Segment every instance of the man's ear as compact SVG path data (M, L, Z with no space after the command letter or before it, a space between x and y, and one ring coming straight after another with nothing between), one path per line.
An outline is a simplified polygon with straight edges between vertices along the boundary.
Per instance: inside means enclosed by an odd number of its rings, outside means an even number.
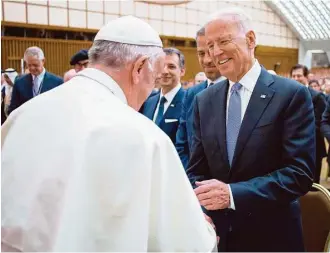
M145 55L138 58L133 65L132 73L133 79L133 83L137 83L138 82L138 78L142 71L146 68L148 68L148 58L150 57Z
M180 76L183 77L185 74L186 69L184 68L182 68L180 72Z
M255 31L250 31L246 33L246 38L248 47L251 48L255 48L256 44L256 36L254 32Z

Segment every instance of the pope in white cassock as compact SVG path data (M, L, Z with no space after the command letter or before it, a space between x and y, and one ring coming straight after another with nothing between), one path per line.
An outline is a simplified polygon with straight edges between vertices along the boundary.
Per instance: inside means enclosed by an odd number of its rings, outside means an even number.
M164 63L162 44L158 34L146 22L131 16L127 16L111 21L99 31L89 52L90 66L76 75L67 83L29 101L12 113L2 128L2 251L9 251L176 251L194 251L211 252L216 244L215 231L205 219L200 206L186 175L175 149L170 140L154 123L136 111L152 91L156 77L161 73Z

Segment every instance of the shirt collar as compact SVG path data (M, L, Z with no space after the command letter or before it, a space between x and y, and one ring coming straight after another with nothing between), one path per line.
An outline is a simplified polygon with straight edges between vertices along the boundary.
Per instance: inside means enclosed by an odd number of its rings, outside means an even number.
M109 89L112 93L124 103L127 104L127 100L125 95L122 89L121 88L109 75L102 71L94 68L87 68L77 73L76 77L77 76L83 76L91 79L104 86Z
M209 87L211 83L215 84L226 79L226 77L222 76L219 77L215 80L213 81L209 79L207 79L207 86Z
M47 69L43 68L43 71L37 76L32 75L32 76L33 81L36 77L40 80L43 80L46 70Z
M261 67L256 58L255 62L252 67L238 82L239 83L244 87L251 92L253 92L253 90L260 75L261 71ZM230 87L229 91L231 88L231 87L236 83L230 80L229 81Z
M161 94L160 98L164 96L166 98L167 102L171 103L177 93L180 89L181 87L181 83L178 83L177 86L175 86L172 90L167 93L168 94L163 95L163 91L161 89Z

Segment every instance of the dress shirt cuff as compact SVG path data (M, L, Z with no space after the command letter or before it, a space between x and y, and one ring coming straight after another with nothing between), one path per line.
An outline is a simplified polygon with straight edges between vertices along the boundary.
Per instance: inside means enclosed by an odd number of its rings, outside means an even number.
M228 184L229 191L230 195L230 207L229 208L233 210L235 210L235 206L233 197L230 185Z

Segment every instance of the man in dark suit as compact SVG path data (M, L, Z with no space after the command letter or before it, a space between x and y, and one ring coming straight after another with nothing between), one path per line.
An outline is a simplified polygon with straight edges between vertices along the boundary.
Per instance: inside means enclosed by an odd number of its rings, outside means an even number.
M196 39L197 51L197 55L199 63L205 74L208 79L205 81L188 89L185 94L183 101L182 111L180 119L179 127L176 136L176 148L177 150L184 168L187 168L188 163L190 155L191 148L193 135L193 109L192 105L195 97L198 93L202 91L211 85L215 84L223 79L214 64L209 54L206 43L205 33L205 29L204 27L197 31Z
M150 119L154 121L171 139L174 144L175 144L176 133L178 128L182 106L182 102L185 92L181 86L181 78L185 73L185 62L183 53L175 48L164 48L165 58L165 66L160 79L159 80L159 84L161 88L160 92L157 94L148 98L144 104L141 112Z
M308 192L312 184L313 171L315 166L315 122L311 97L307 88L292 80L269 74L254 57L254 49L256 45L256 38L249 18L242 10L224 9L220 12L215 13L205 27L208 48L218 70L228 79L212 86L196 96L194 107L194 137L191 158L189 162L187 173L199 201L213 221L220 239L219 251L247 251L251 252L266 251L304 251L300 211L298 198Z
M321 130L321 132L326 139L327 139L328 143L330 143L330 100L327 100L327 105L326 109L323 114L320 128ZM330 152L328 152L328 154L327 159L329 165L330 162Z
M315 122L315 126L316 132L315 131L316 145L316 167L314 173L314 182L319 183L320 179L320 175L322 166L322 160L326 155L326 149L325 145L324 138L321 133L320 128L321 121L323 112L325 111L326 105L326 98L324 94L316 91L310 87L309 88L308 81L308 72L309 72L307 67L303 65L298 64L293 66L290 73L292 78L307 87L311 95L314 109Z
M37 47L30 47L25 51L24 58L30 73L22 76L16 80L14 85L12 94L11 103L8 110L8 114L29 100L38 95L45 92L50 90L62 84L63 80L51 73L46 71L44 67L45 60L43 51Z

